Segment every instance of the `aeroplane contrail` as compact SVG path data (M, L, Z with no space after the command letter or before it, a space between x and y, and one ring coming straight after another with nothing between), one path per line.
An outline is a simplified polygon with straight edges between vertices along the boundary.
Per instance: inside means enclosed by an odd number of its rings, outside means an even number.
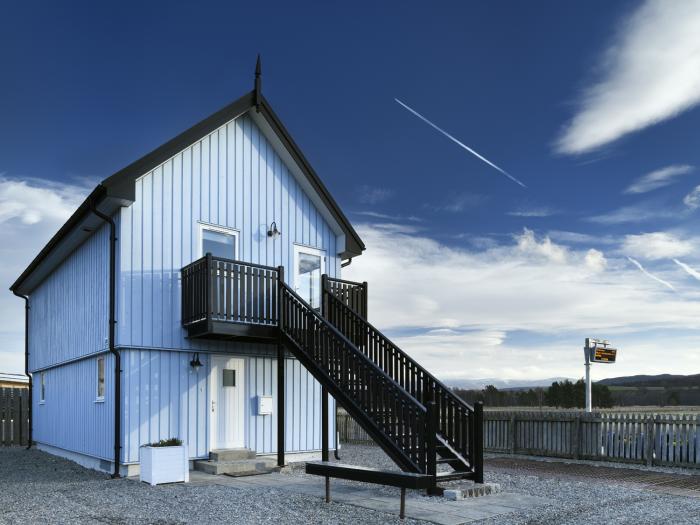
M676 291L674 286L670 283L656 276L649 272L636 260L631 257L627 256L627 259L637 267L643 274L652 279L674 291Z
M673 261L678 265L691 276L698 280L700 280L700 272L699 272L688 265L674 258Z
M498 171L522 187L527 189L527 186L519 180L478 153L438 126L416 111L401 101L397 98L394 98L396 102L413 114L432 127L467 151Z

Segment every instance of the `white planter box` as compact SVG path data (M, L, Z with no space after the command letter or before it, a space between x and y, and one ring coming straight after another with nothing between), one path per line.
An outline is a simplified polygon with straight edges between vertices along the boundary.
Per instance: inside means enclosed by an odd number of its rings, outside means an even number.
M157 484L179 482L189 482L189 462L186 444L181 446L159 447L144 446L140 447L140 480L148 483L153 486Z

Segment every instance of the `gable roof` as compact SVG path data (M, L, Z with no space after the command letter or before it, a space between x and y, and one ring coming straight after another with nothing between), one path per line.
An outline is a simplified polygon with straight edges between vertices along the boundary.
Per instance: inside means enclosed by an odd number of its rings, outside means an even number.
M285 148L323 204L341 228L345 238L345 250L340 254L341 258L350 258L361 254L365 245L351 224L270 105L260 92L259 78L256 78L256 88L188 129L104 180L97 186L12 285L9 290L19 293L29 293L38 283L32 276L36 270L42 267L53 267L61 261L95 229L100 227L102 223L91 211L93 206L103 213L111 215L121 206L127 206L135 201L135 181L182 150L219 127L251 110L261 116Z

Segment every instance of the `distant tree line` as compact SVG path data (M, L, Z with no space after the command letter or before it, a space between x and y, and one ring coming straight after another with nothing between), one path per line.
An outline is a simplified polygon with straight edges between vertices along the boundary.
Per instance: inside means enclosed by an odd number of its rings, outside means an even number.
M500 390L492 385L488 385L482 390L475 390L455 389L455 393L470 404L480 400L488 407L506 407L510 406L535 407L585 408L585 382L581 379L574 383L569 380L555 382L548 388L532 388L525 390ZM592 384L594 408L610 408L614 405L612 393L606 385Z

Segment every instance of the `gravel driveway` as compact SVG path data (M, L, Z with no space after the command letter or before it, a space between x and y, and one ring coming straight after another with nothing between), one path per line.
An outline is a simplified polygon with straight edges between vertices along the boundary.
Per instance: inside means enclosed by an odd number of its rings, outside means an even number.
M108 476L85 469L73 463L32 449L28 451L23 448L0 448L0 524L52 523L179 524L198 523L273 524L355 524L362 523L401 524L397 516L337 503L328 506L322 499L272 490L266 491L238 489L215 485L201 486L181 484L162 485L153 488L145 484L126 479L112 480ZM406 525L415 525L421 522L406 520Z
M0 452L0 523L117 523L121 524L248 523L302 524L313 523L342 524L375 523L401 523L396 516L339 503L328 505L318 498L275 490L261 491L214 485L166 485L153 488L131 480L115 480L36 450L27 451L21 448L2 448ZM700 498L674 496L601 481L562 480L514 470L487 469L486 479L501 484L505 491L549 498L554 504L516 512L479 522L503 525L531 523L566 524L625 523L646 524L669 523L700 523ZM375 446L345 445L341 453L343 463L391 467L391 461ZM300 468L287 471L289 476L306 476ZM376 487L380 491L395 493L395 489ZM415 525L422 522L405 520L404 525ZM498 495L490 496L497 506Z

